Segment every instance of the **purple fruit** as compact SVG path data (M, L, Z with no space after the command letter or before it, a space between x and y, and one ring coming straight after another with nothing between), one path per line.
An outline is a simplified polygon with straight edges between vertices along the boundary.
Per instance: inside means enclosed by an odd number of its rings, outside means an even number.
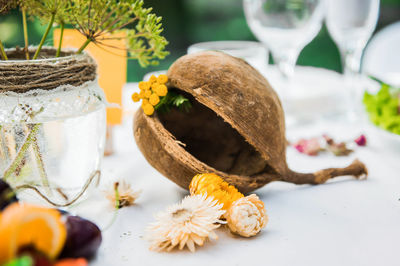
M0 180L0 211L1 211L10 204L14 202L17 202L18 200L14 193L13 192L12 188L4 181L1 178Z
M66 226L67 232L67 237L66 242L60 256L62 258L78 258L83 257L89 260L91 258L95 255L102 241L102 237L101 232L97 225L89 221L78 216L67 216Z

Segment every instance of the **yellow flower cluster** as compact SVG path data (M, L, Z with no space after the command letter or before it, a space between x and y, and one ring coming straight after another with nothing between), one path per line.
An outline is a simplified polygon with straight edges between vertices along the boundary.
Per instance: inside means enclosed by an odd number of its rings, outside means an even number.
M237 190L234 186L230 185L226 182L219 176L213 173L207 173L205 174L199 174L193 177L189 187L191 195L202 194L207 194L207 196L211 196L219 202L223 204L223 209L228 210L232 204L232 203L241 198L245 196Z
M160 102L160 97L166 96L168 92L168 88L165 84L167 83L168 79L167 75L162 74L157 77L153 75L150 77L149 81L143 81L139 82L140 93L133 93L132 98L133 102L138 102L142 99L142 108L145 114L151 116L155 111L154 107Z

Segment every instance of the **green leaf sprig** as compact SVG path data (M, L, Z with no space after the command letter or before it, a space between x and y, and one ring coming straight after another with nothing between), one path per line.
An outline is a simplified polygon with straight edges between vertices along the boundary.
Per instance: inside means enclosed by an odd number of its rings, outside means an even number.
M371 122L380 127L386 130L396 134L400 135L400 88L396 88L374 78L377 81L381 83L381 89L375 94L371 94L365 91L363 102L365 106L369 116Z
M155 106L155 110L161 114L171 112L169 111L173 108L178 108L180 111L189 112L192 106L190 100L181 94L180 95L177 91L171 90L169 90L166 96L161 99L159 103Z

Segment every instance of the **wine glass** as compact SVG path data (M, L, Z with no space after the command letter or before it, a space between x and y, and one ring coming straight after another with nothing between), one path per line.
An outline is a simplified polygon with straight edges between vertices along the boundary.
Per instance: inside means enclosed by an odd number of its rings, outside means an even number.
M362 53L366 45L376 26L379 14L379 0L327 0L327 6L326 23L329 32L339 49L341 55L345 80L345 84L349 93L348 98L349 106L348 117L351 121L357 119L357 108L361 102L361 86L362 82L360 74L360 68Z
M321 0L243 0L244 10L247 22L254 35L269 48L281 74L284 80L289 81L293 74L295 65L300 51L319 33L322 23L324 6Z
M305 106L309 100L310 91L308 85L305 87L298 84L296 77L293 80L294 68L300 51L317 35L321 28L323 19L325 6L323 0L243 0L244 11L248 25L254 34L262 43L268 47L277 66L278 73L275 73L274 69L268 70L268 79L274 87L279 95L282 102L286 117L285 121L287 126L295 126L301 123L314 120L307 114Z

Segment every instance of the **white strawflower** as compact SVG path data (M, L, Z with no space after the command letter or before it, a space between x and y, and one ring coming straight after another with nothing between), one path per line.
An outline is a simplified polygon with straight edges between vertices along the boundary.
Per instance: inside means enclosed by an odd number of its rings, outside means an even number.
M246 237L250 237L255 235L262 230L261 229L265 227L268 221L268 217L265 210L264 203L254 194L244 197L243 197L233 202L228 211L226 215L227 221L228 226L232 232L241 236Z
M223 205L212 198L205 195L195 195L185 197L181 203L170 206L167 210L156 215L156 222L152 223L147 229L147 233L146 237L150 244L150 250L161 251L170 251L176 247L182 250L186 245L190 251L195 252L195 244L202 246L207 238L216 239L218 238L213 230L219 227L221 223L225 223L219 219L226 212L221 209Z

